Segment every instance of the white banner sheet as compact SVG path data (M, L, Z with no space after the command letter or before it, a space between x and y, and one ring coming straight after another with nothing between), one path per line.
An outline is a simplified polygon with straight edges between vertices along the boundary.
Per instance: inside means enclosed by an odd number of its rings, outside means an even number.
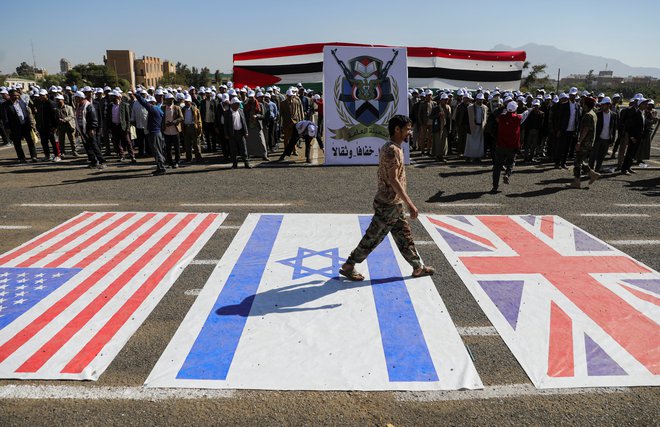
M388 48L325 46L323 51L324 107L325 164L369 165L378 164L380 147L389 140L388 123L390 118L397 114L408 115L408 84L406 48ZM409 144L404 142L403 146L406 165L409 163Z
M168 387L295 390L445 390L482 388L482 384L465 347L430 277L412 279L412 270L399 253L390 236L357 268L367 277L362 283L338 279L338 269L359 241L371 219L368 215L334 214L250 214L245 221L146 382L149 387Z
M527 215L515 216L494 215L474 216L448 215L421 215L420 220L468 288L537 388L551 388L660 385L660 274L560 217L550 215L540 216Z

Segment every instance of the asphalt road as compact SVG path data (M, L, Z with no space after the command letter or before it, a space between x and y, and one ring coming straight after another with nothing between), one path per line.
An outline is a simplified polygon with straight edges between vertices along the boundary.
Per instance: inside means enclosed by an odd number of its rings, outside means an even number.
M190 265L97 382L17 381L0 379L0 425L248 425L283 424L398 425L479 424L657 425L660 419L659 390L644 387L540 393L535 389L502 340L495 334L462 333L486 388L483 392L411 393L237 391L224 394L186 392L164 396L142 395L139 389L195 299L193 290L203 287L214 265ZM231 170L211 157L202 165L184 167L160 177L151 177L152 161L141 158L138 165L113 164L103 171L85 169L83 160L23 165L14 164L12 148L0 148L0 226L26 226L22 229L0 229L0 252L5 252L85 210L156 211L224 211L230 213L223 225L240 226L248 212L369 213L375 188L376 167L338 167L306 166L298 162L282 168L263 164L251 170ZM421 212L463 214L553 214L561 216L598 237L613 244L656 270L660 269L658 253L660 234L660 137L656 138L649 167L632 176L606 176L587 189L566 189L573 171L554 170L548 165L516 167L510 186L501 185L502 193L490 196L490 165L434 164L414 156L414 164L407 168L409 191ZM433 280L458 328L492 326L437 247L423 244L418 248L424 260L438 269ZM237 229L220 229L196 257L205 260L220 260ZM284 206L187 207L188 203L288 203ZM80 207L28 207L19 205L33 203L117 204L112 206ZM416 241L431 239L416 220L412 225ZM636 214L640 216L583 216L583 214ZM20 392L25 385L46 386Z

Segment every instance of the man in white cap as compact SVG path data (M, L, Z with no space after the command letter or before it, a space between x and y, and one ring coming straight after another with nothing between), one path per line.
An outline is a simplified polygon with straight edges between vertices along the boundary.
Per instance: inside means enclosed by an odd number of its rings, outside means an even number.
M48 92L44 89L40 89L39 96L35 104L35 117L40 140L44 154L44 161L60 161L60 154L59 143L55 138L55 134L58 124L55 105L48 97ZM52 146L53 150L53 154L50 153L49 142Z
M65 138L68 137L71 149L71 155L74 157L78 157L78 153L77 153L74 133L75 131L75 114L73 109L70 105L66 104L65 98L62 94L58 94L55 98L57 103L56 114L58 122L57 129L58 139L61 151L61 158L66 154L66 147Z
M629 175L637 173L631 169L638 150L645 135L645 131L647 126L646 119L646 111L648 100L644 98L640 93L635 100L635 107L628 115L626 122L626 129L628 136L628 145L621 168L621 173L625 175Z
M438 96L438 104L436 108L434 127L433 144L431 154L437 160L442 163L447 163L446 157L448 153L448 138L451 131L451 107L449 104L449 98L447 93L443 92Z
M0 138L2 139L2 143L0 145L8 145L11 141L5 128L4 122L2 119L3 104L9 101L9 96L7 88L1 86L0 91Z
M231 108L224 112L225 116L225 134L228 140L232 165L232 169L237 169L237 158L239 154L243 159L245 168L250 169L249 158L247 150L246 139L248 132L247 122L241 106L241 101L237 98L233 98L231 102Z
M295 152L295 147L298 140L298 136L294 126L304 118L304 114L302 104L299 98L295 95L293 89L288 89L286 95L287 95L286 99L282 102L280 113L282 117L282 125L284 137L285 150L283 154L280 156L279 161L283 161L288 156L292 154L297 155Z
M203 90L200 88L201 99L199 107L203 125L203 130L207 152L213 152L217 151L217 137L215 131L215 115L217 108L216 101L212 99L210 90Z
M491 195L498 192L500 177L503 165L505 168L505 175L503 180L505 184L509 184L515 162L515 157L520 148L520 129L522 117L516 113L518 106L517 102L513 101L509 101L506 105L506 113L496 118L498 124L497 131L497 136L493 166Z
M589 159L589 167L599 173L601 172L602 164L607 154L608 149L615 139L618 126L617 119L617 115L611 111L612 102L609 97L603 97L600 101L600 109L596 114L597 118L596 133L596 140Z
M182 111L184 118L183 126L184 148L186 158L186 162L190 163L193 159L193 153L194 151L195 161L202 162L201 147L199 142L202 132L202 125L201 116L198 109L192 101L191 95L187 94L184 99L184 106Z
M148 111L135 99L132 104L131 113L131 123L135 126L136 134L136 144L138 151L138 156L152 155L149 145L146 140L147 134L147 121ZM148 96L148 92L143 89L139 92L144 96Z
M3 122L5 129L9 131L9 138L13 143L19 162L23 164L27 162L25 154L22 147L22 139L26 140L32 162L37 162L37 154L35 144L31 133L33 122L33 116L28 110L28 106L20 97L20 91L11 88L8 92L9 99L0 106L2 106L0 118Z
M467 137L470 130L470 124L467 109L470 104L470 96L469 92L460 91L461 102L457 104L454 115L456 126L457 136L456 147L457 155L462 156L465 150Z
M521 127L525 132L524 142L525 156L525 162L532 163L536 154L538 149L543 147L541 145L542 134L544 126L545 117L545 113L540 109L541 103L539 99L534 99L532 102L532 108L527 113Z
M119 158L119 162L125 161L127 155L132 163L137 163L134 152L132 142L130 138L130 107L123 99L122 95L116 91L111 91L112 102L106 112L106 120L110 130L115 151Z
M574 152L574 148L577 140L577 132L579 123L582 113L580 106L576 101L576 96L578 92L577 88L571 87L568 94L569 97L568 102L560 103L558 118L559 130L557 135L558 139L558 143L554 155L554 160L555 168L569 169L566 164L570 152Z
M138 91L134 94L139 103L148 111L147 122L147 129L148 133L147 138L156 163L156 170L151 174L155 176L166 174L164 151L164 141L162 133L162 125L164 113L162 109L156 105L156 98L150 95L146 100Z
M416 106L416 119L418 131L418 135L417 146L422 155L430 155L432 141L433 113L438 111L436 102L432 100L432 91L427 89L424 93L424 97Z
M165 146L165 156L168 165L174 169L179 168L180 156L180 134L182 130L181 124L184 120L183 114L181 108L174 103L175 98L174 95L168 92L164 96L165 103L164 108L164 115L162 123L162 131L164 136ZM172 157L172 150L174 150L174 160Z
M266 92L263 98L264 112L264 131L266 135L266 140L269 153L273 153L278 142L275 138L276 134L277 121L279 116L279 110L276 103L272 99L272 88L270 92Z
M484 104L484 97L483 93L478 93L475 98L475 102L467 107L467 115L469 123L469 136L467 134L465 150L463 154L467 161L473 160L480 163L482 157L485 155L484 138L484 129L486 124L487 114L487 108Z
M574 175L574 180L570 187L575 188L581 188L581 181L580 177L584 173L588 174L589 178L589 185L593 184L601 175L594 171L587 164L596 139L597 118L594 109L597 100L591 96L587 96L582 99L582 104L584 108L583 114L579 124L579 130L578 137L575 149L575 158L573 171Z
M89 164L89 168L96 168L101 169L105 168L105 160L101 153L100 147L97 140L98 136L99 123L97 118L97 114L92 103L88 100L83 92L78 91L74 95L76 102L76 125L77 133L81 136L84 148L88 156Z

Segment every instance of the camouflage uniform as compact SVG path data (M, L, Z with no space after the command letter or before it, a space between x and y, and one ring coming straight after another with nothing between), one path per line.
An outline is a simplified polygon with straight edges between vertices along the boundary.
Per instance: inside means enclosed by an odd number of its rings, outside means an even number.
M364 261L371 252L379 245L389 232L392 232L393 237L402 255L411 265L415 269L421 268L423 265L414 245L410 226L405 217L403 202L389 184L388 173L392 168L396 168L399 181L405 191L406 185L406 180L403 162L403 153L400 147L390 141L381 148L378 172L378 192L373 203L375 213L367 230L358 245L351 253L346 262L351 266Z
M589 173L591 170L586 162L588 162L593 145L594 146L597 117L593 109L584 114L581 120L579 136L581 136L583 131L587 130L586 136L580 141L579 140L580 149L575 152L574 172L574 178L579 179L582 172Z

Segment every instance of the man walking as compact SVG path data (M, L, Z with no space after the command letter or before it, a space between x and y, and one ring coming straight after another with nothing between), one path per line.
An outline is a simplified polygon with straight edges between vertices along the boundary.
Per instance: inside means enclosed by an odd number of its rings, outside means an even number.
M586 173L590 176L589 184L593 184L601 175L594 171L586 164L590 156L596 136L597 117L593 110L596 100L590 96L583 99L584 113L580 122L579 133L578 139L575 150L574 173L574 181L570 186L573 188L581 188L581 184L580 177L582 172Z
M241 102L238 98L234 98L231 102L231 108L225 112L225 133L228 140L232 164L232 169L237 169L237 156L239 155L243 158L245 168L250 169L249 159L247 149L246 139L248 132L247 122L243 110L240 110Z
M617 116L611 109L612 103L610 97L604 97L600 102L600 110L597 114L596 141L594 148L590 154L589 163L589 167L600 173L603 162L607 154L609 147L615 139L616 131L618 127Z
M195 161L201 162L202 158L201 153L201 149L199 141L202 131L202 126L201 117L198 108L193 103L190 95L186 95L184 99L184 107L181 109L184 117L184 129L183 133L184 137L184 149L187 163L193 162L192 161L193 150L195 157ZM227 153L223 151L223 156Z
M136 90L135 94L137 101L148 111L147 122L147 128L148 132L147 139L156 163L156 170L151 174L155 176L166 174L164 152L164 142L161 129L164 114L161 108L157 106L155 97L150 96L146 99Z
M75 114L72 106L65 103L65 97L59 93L55 98L57 102L57 106L56 113L58 122L57 127L58 139L62 156L66 154L66 147L65 138L68 137L71 149L71 153L73 157L78 157L74 135L75 127Z
M128 103L123 102L121 93L115 91L111 92L112 102L106 112L107 115L106 120L110 129L112 137L112 141L120 162L125 161L125 153L127 153L132 163L136 163L136 161L130 136L130 108Z
M495 195L498 191L499 183L502 167L505 166L505 175L503 180L505 184L509 184L515 162L515 158L516 154L520 148L520 130L522 117L516 113L518 106L515 101L509 101L506 106L506 113L494 118L497 122L497 136L493 166L493 170L492 181L493 185L490 193Z
M165 101L164 110L164 119L162 123L162 131L164 136L166 157L168 165L174 169L179 168L180 156L180 140L181 124L184 120L182 111L179 106L174 104L174 95L167 93L164 97ZM172 150L174 150L174 161L172 157Z
M568 101L560 103L558 121L559 129L557 137L558 139L558 145L554 151L554 161L556 169L568 169L566 163L572 146L575 142L576 134L581 115L580 105L576 102L577 88L574 87L569 90Z
M9 100L2 104L2 120L6 129L9 130L10 135L9 138L13 143L18 159L20 163L27 163L26 157L22 147L22 139L25 138L27 143L32 163L38 162L35 144L31 132L33 123L32 115L29 113L27 105L20 97L21 93L14 88L8 91Z
M403 151L400 145L412 135L412 123L409 117L401 115L395 115L388 123L390 139L380 150L378 173L378 190L373 203L375 213L365 234L358 245L351 253L348 259L342 266L339 273L352 281L364 281L364 276L355 270L355 264L364 261L367 257L382 241L387 235L391 231L398 248L405 259L410 263L413 268L412 276L416 278L434 274L434 267L424 266L416 250L413 240L410 225L404 216L404 204L408 208L412 220L418 217L418 211L407 193Z
M88 100L83 92L76 92L74 96L77 101L76 112L76 128L79 135L81 136L86 153L90 162L89 168L96 168L101 169L105 168L105 160L101 152L100 146L98 142L98 130L99 128L98 115L92 103Z

